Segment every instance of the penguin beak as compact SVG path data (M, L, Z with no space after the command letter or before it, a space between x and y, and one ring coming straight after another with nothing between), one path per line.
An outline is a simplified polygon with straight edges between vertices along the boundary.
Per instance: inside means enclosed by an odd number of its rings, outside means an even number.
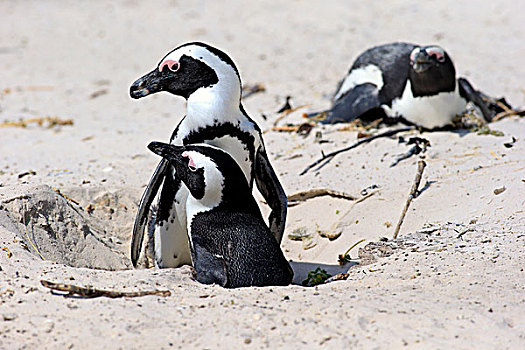
M157 70L159 69L155 69L149 73L138 79L131 85L130 90L130 96L135 99L138 99L149 95L163 90L162 87L162 79L161 75L162 73Z
M177 146L161 142L153 141L148 145L148 149L149 149L154 153L170 161L181 162L183 157L181 156L184 151L184 146Z
M416 73L421 73L427 70L433 66L434 64L430 57L425 50L420 50L411 61L412 67Z

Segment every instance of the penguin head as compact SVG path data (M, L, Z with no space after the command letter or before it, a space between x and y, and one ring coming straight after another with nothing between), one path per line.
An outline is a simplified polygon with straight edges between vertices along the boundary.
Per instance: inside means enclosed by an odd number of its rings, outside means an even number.
M415 97L420 96L428 96L437 94L441 92L449 92L454 90L456 82L455 73L455 69L452 61L445 50L438 46L434 45L430 46L417 47L410 53L410 68L409 75L412 85L413 94Z
M243 192L251 193L241 169L229 154L218 148L208 145L200 144L181 146L177 146L160 142L152 142L147 146L150 150L168 160L175 169L177 175L184 183L189 190L192 196L206 206L211 207L217 206L219 202L229 201L229 196L226 192ZM227 198L222 198L225 193Z
M130 96L135 99L141 98L157 92L164 91L189 99L196 92L213 89L229 98L240 100L241 86L239 73L234 63L228 55L218 49L206 44L198 42L193 42L179 46L164 56L153 70L134 82L130 88Z

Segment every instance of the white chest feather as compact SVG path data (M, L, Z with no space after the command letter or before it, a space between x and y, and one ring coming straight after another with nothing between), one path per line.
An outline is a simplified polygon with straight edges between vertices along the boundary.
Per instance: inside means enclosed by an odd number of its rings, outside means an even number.
M449 92L444 92L433 96L423 97L414 97L412 93L410 81L407 81L405 89L401 98L393 100L391 109L385 108L392 118L401 116L408 121L420 126L430 129L438 127L442 127L450 124L455 117L466 109L466 100L460 97L457 91Z

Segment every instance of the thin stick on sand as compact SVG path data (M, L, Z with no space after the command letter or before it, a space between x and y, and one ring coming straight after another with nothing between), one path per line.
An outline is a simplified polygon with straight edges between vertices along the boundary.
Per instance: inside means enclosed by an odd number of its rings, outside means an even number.
M492 122L498 121L498 120L515 115L520 116L525 116L525 110L516 110L510 109L503 104L501 103L497 103L505 110L493 116Z
M357 199L357 198L349 194L328 189L324 188L318 188L316 189L312 189L298 192L288 196L287 200L289 204L288 206L294 206L309 199L322 196L330 196L335 198L339 198L353 201Z
M311 169L322 162L327 161L321 166L325 165L338 154L352 149L357 147L362 144L367 143L378 138L385 137L389 137L401 132L410 131L416 129L411 126L397 129L389 130L385 132L368 137L362 139L358 141L350 146L337 150L327 154L323 154L321 158L308 166L299 174L304 175Z
M115 298L126 297L138 297L150 295L154 295L166 297L171 295L171 291L162 291L158 290L150 291L126 292L122 292L102 290L89 287L83 287L67 284L57 283L45 280L41 280L41 284L45 287L55 290L63 292L69 292L69 295L78 295L82 297L88 298L103 297Z
M426 163L422 160L418 161L418 166L416 176L408 197L403 210L400 218L394 232L393 239L396 239L408 209L411 202L416 196L417 191L419 186Z
M32 118L24 120L15 121L9 122L11 121L5 121L0 123L0 128L5 127L20 127L24 128L28 126L28 124L35 123L41 126L46 122L48 123L47 128L51 128L56 125L73 125L73 119L63 119L56 117L40 117L38 118Z

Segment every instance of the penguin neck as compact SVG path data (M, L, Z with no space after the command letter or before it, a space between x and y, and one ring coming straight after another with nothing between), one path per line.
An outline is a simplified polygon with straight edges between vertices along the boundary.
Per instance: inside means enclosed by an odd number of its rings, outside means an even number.
M455 68L450 64L440 68L432 68L422 73L417 73L411 68L409 72L409 80L411 84L412 95L415 97L432 96L445 92L453 92L456 88Z
M222 80L212 86L199 89L189 96L187 100L187 111L186 115L193 120L220 120L225 122L229 121L232 122L238 119L239 114L241 114L241 90L238 81L236 82Z
M213 171L205 170L205 179L208 175L208 180L212 185L208 184L205 189L203 197L199 199L197 199L191 195L188 198L186 204L186 210L189 216L193 217L199 213L208 211L213 209L220 205L223 201L224 179L218 172L215 168Z

